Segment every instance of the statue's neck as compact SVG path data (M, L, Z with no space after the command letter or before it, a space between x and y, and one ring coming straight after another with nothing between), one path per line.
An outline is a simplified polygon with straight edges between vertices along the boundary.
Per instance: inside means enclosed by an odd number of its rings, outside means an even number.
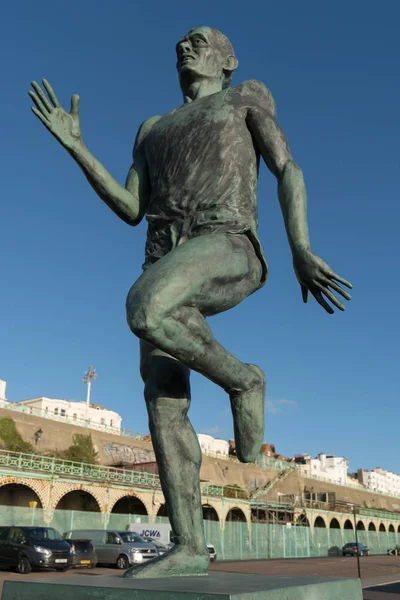
M222 89L221 80L208 78L193 82L186 86L182 87L183 94L185 103L189 103L206 96L220 92Z

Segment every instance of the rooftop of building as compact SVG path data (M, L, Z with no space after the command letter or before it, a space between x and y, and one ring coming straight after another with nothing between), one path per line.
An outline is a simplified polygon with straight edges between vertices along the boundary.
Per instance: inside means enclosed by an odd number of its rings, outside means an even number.
M39 401L54 402L58 402L57 403L61 402L66 404L69 406L80 404L78 405L86 406L86 402L82 400L68 400L60 398L51 398L44 396L41 396L32 398L13 402L14 404L23 405ZM116 412L110 409L96 403L90 403L89 406L91 409L100 410L104 410L112 413L119 416Z

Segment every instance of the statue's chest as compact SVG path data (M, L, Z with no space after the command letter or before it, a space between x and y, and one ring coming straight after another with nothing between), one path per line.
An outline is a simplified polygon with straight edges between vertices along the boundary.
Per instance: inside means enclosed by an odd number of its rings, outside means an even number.
M163 117L155 124L146 140L146 153L150 162L162 159L182 158L185 152L200 151L211 143L224 143L224 138L229 139L229 132L234 126L234 113L233 108L213 98L213 101L201 102L194 102L169 113Z

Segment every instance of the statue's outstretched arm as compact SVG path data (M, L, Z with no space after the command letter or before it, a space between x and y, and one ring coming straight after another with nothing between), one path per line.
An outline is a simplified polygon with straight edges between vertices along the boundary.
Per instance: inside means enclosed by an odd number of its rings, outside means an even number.
M137 225L145 213L148 201L150 187L147 168L143 148L143 137L148 128L144 124L138 134L134 152L134 163L128 175L126 187L121 186L108 172L98 160L92 155L83 142L79 116L79 96L73 95L71 101L71 110L68 114L60 104L51 86L47 81L43 79L43 85L48 97L36 82L32 83L33 91L28 92L36 107L32 107L33 112L68 152L80 167L97 195L123 220L130 225Z
M320 305L330 314L334 312L327 299L340 310L345 310L344 306L332 292L332 289L348 301L352 297L339 286L337 282L349 288L353 287L350 283L334 273L328 265L311 251L307 220L307 198L305 185L301 169L293 160L286 138L276 121L275 104L269 91L261 82L251 82L251 86L258 88L254 92L254 102L250 103L247 116L247 123L258 150L271 172L276 176L278 183L278 195L289 243L292 251L295 272L301 286L303 301L307 302L309 290Z

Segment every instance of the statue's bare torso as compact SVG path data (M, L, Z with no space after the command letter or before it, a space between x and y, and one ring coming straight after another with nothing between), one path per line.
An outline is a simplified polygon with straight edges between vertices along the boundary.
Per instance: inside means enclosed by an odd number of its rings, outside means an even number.
M259 153L246 123L247 111L257 104L257 92L262 84L256 81L249 81L242 84L183 105L157 120L145 140L145 150L151 185L151 193L147 213L148 229L145 268L162 257L174 247L194 237L214 233L246 233L251 239L264 266L263 281L266 277L266 267L257 236L257 188Z

